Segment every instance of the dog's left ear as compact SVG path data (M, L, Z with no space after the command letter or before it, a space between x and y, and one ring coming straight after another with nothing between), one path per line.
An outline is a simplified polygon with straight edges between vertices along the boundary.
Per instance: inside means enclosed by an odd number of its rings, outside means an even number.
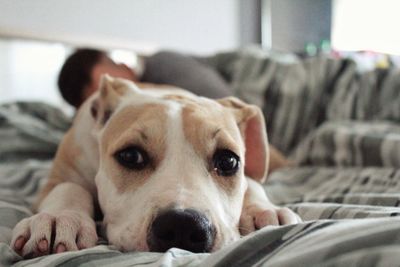
M254 105L247 104L240 100L234 97L229 97L217 100L221 104L232 111L235 117L243 139L245 144L245 174L250 177L260 182L264 182L268 173L269 159L269 150L264 117L260 108Z
M101 77L98 96L92 102L90 111L93 118L102 126L106 123L111 116L113 112L121 101L122 97L128 94L133 93L138 90L140 91L133 82L124 79L118 78L114 78L106 74Z

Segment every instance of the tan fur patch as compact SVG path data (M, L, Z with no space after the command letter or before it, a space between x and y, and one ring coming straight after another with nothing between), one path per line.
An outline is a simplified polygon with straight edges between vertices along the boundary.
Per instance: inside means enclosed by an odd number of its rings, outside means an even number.
M156 88L165 89L175 89L176 87L171 85L161 84L147 83L139 82L135 82L136 85L141 89L148 89L148 88L152 89Z
M63 182L73 180L80 177L79 171L76 167L75 161L81 154L80 148L74 145L75 143L73 139L74 133L74 128L71 128L66 134L63 139L60 145L55 158L51 172L49 176L49 179L44 187L40 192L38 198L33 207L35 211L36 210L45 197L52 191L54 187ZM84 180L78 179L79 180L83 181Z
M167 107L160 104L145 104L140 106L127 106L113 116L104 132L101 142L101 146L102 164L106 165L104 169L107 170L110 179L112 179L118 191L123 192L133 190L145 182L151 175L163 159L165 155L166 146L164 134L166 130L166 113ZM129 146L137 146L142 148L148 154L150 161L149 166L140 171L130 170L120 165L115 159L115 153Z
M167 99L173 99L183 105L182 113L183 129L186 140L193 146L194 150L200 157L205 159L205 163L209 171L216 181L228 195L234 195L239 181L238 177L243 174L240 170L235 177L229 177L219 176L214 169L213 158L214 153L219 149L227 149L236 153L243 161L243 152L244 150L239 131L237 127L235 119L230 111L213 101L204 99L198 99L169 95Z

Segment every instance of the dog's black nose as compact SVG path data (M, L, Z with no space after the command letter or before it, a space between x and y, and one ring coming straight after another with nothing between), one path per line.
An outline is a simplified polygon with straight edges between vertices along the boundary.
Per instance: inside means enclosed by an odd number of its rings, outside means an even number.
M215 229L206 216L192 209L170 209L158 215L151 225L148 237L148 244L151 251L160 252L164 252L170 248L174 247L184 249L193 252L208 252L211 250L215 236Z

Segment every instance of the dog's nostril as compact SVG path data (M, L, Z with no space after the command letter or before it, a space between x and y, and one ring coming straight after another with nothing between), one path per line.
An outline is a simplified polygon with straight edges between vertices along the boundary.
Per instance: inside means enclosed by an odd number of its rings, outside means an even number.
M204 232L197 230L198 231L194 231L190 236L190 238L191 242L195 243L204 242L206 241L207 237L204 233Z
M164 252L170 248L175 247L195 252L206 252L210 251L214 241L215 236L215 232L214 228L206 216L192 209L181 210L175 209L166 211L157 216L150 227L147 241L151 251Z
M158 233L157 236L162 239L168 241L173 241L175 237L175 233L172 231L167 231L164 233Z

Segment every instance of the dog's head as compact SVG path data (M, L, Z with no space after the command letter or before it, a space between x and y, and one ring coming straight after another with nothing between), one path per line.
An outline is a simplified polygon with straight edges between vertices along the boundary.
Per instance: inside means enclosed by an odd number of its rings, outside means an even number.
M99 169L95 180L98 191L98 199L104 215L104 224L109 242L124 251L138 250L143 251L164 251L172 247L177 247L195 252L207 252L215 250L239 237L238 225L247 184L245 175L261 181L266 176L268 163L268 148L264 122L261 112L257 107L246 104L235 98L227 98L216 101L186 93L163 90L140 90L130 81L105 77L102 81L98 95L91 100L91 112L96 124L94 132L99 142Z

